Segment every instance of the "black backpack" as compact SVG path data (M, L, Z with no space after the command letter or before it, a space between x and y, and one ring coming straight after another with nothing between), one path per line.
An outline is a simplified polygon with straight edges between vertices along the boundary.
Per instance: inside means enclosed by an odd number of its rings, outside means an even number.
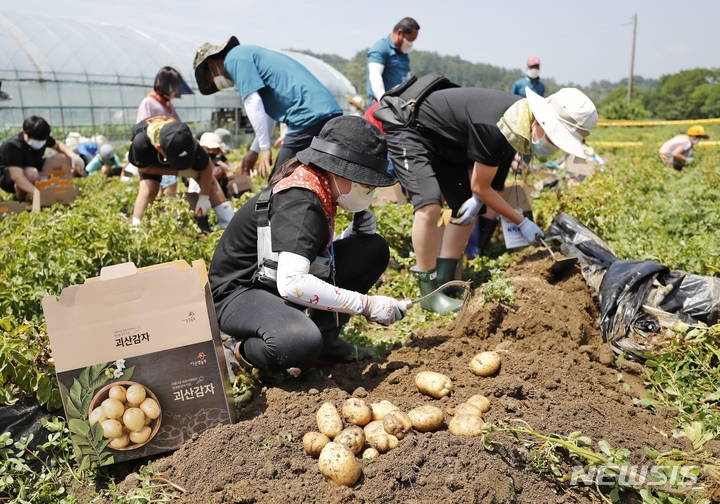
M420 77L412 76L406 81L386 91L381 98L378 106L373 114L374 118L382 123L383 128L386 132L394 129L407 127L412 125L416 118L419 105L431 92L442 89L459 87L440 73L434 72Z

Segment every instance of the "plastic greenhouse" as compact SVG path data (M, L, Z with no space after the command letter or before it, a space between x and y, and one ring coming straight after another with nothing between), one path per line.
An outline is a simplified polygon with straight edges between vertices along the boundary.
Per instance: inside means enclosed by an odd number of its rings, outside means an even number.
M92 23L5 11L0 15L0 131L20 128L25 117L36 115L45 117L53 127L53 133L62 139L71 130L103 134L113 140L126 140L136 119L138 105L152 88L157 71L164 66L170 66L178 70L194 93L172 101L184 122L195 123L195 129L208 129L223 125L237 134L252 130L242 109L241 98L235 89L225 90L210 96L202 96L197 90L192 65L196 49L200 44L193 41L148 33L125 26ZM355 88L340 72L318 59L299 53L283 51L306 66L333 94L344 111L350 112L350 106L345 97L356 95Z

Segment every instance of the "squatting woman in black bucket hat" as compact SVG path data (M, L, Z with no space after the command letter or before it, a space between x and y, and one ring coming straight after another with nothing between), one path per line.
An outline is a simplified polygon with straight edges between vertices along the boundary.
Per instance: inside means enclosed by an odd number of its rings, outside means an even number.
M388 325L404 318L406 307L399 301L390 297L365 295L386 268L389 260L389 249L385 239L375 233L375 217L368 209L375 188L395 183L387 174L387 144L379 129L358 116L340 116L329 121L308 148L278 168L268 187L241 207L222 236L210 265L210 282L220 327L231 338L225 343L227 356L241 365L284 371L296 375L320 361L347 362L371 357L371 350L353 346L339 338L340 330L352 315L362 315L371 321ZM360 215L339 237L335 238L334 219L337 206Z

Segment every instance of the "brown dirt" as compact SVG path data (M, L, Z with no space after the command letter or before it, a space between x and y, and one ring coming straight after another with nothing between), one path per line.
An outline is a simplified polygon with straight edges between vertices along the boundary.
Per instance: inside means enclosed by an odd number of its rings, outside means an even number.
M526 470L532 452L501 433L495 438L503 444L493 452L484 451L479 438L454 437L446 429L433 433L412 433L400 442L398 448L362 464L363 474L353 488L335 487L323 479L316 460L305 454L301 439L306 432L316 430L315 413L323 402L333 402L338 408L351 395L372 402L387 399L406 411L421 404L434 404L446 410L479 393L491 398L492 409L484 415L487 421L523 419L540 432L563 434L580 431L594 440L607 439L612 446L631 449L633 464L643 460L643 446L666 451L672 447L689 448L665 434L673 427L669 408L656 416L634 405L632 398L644 395L640 365L627 361L618 368L612 351L603 343L597 323L598 310L577 267L560 277L550 275L548 253L540 249L528 251L510 272L517 293L514 305L483 304L477 295L453 323L415 336L409 343L376 362L347 365L304 373L301 377L259 390L236 424L217 427L203 433L171 455L154 461L154 466L187 491L178 502L206 504L292 502L315 503L434 503L597 503L601 501L592 487L570 487L556 482L552 477ZM457 388L451 397L436 400L420 394L414 384L414 375L424 369L448 374ZM492 377L478 378L469 371L468 362L477 352L494 349L501 353L501 370ZM635 501L632 495L624 495L624 501ZM133 485L132 474L123 485Z

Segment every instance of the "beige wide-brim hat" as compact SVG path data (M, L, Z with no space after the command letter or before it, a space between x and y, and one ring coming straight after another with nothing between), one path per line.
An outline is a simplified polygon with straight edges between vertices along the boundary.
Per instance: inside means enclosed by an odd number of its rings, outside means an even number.
M588 136L597 123L598 119L598 113L596 107L586 95L576 88L563 88L545 99L526 86L526 94L530 108L534 117L542 127L550 141L560 149L580 159L586 159L583 147L583 139Z

